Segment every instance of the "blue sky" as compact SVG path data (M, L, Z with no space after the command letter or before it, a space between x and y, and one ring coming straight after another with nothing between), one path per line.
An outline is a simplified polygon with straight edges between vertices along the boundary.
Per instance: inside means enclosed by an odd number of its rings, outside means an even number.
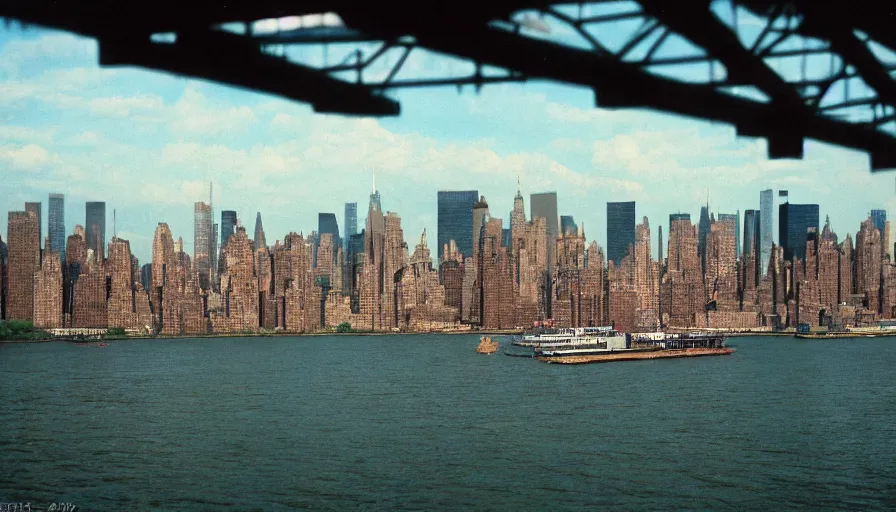
M398 92L403 114L397 118L375 119L317 115L304 105L253 92L132 68L99 69L96 42L60 32L11 26L0 30L0 211L21 210L25 201L46 201L52 191L66 194L66 230L84 222L84 202L101 199L107 203L107 242L112 234L112 209L117 209L117 235L128 240L141 263L149 261L155 224L166 221L192 253L193 201L207 200L209 180L215 182L215 210L235 209L251 232L256 212L261 211L269 243L287 233L317 229L317 212L335 212L342 228L344 202L355 201L365 211L374 171L384 208L401 215L406 240L412 245L425 226L435 241L437 190L477 189L487 197L492 214L508 223L518 175L527 204L530 192L557 191L560 215L573 215L588 237L605 246L606 201L637 200L637 217L649 216L656 251L656 225L668 225L669 212L690 212L695 222L708 194L712 211L729 213L758 207L760 189L789 189L791 201L819 203L840 236L856 231L872 207L896 212L894 173L870 174L866 155L808 141L804 160L767 160L763 139L737 139L732 127L644 111L595 109L592 91L547 83L486 86L478 95L468 88L459 95L455 87ZM426 55L416 58L409 71L422 75L440 73L464 65ZM1 222L0 233L6 240L6 222Z

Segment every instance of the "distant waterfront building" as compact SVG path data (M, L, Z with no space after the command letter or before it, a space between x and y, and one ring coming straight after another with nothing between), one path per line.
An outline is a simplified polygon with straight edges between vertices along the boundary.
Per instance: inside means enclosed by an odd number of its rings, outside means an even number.
M222 251L227 241L233 233L237 222L237 215L236 211L224 210L221 213L221 226L220 230L221 240L220 239Z
M351 237L353 235L357 234L358 230L357 221L357 202L351 202L349 203L345 203L344 224L344 228L343 247L345 252L348 253Z
M105 253L106 202L86 202L86 222L85 224L87 248L94 251L95 257L98 261L102 261Z
M718 222L723 222L728 224L728 230L735 235L735 257L739 256L740 252L740 242L739 219L739 212L736 214L728 214L720 213L718 216Z
M36 235L37 239L38 248L40 249L43 242L42 225L42 206L40 202L25 202L25 211L35 213L37 219L38 231Z
M261 214L260 212L257 212L255 227L255 237L253 241L254 243L255 250L263 249L267 247L262 221Z
M545 246L547 251L547 268L548 272L552 272L555 264L557 239L560 233L560 227L558 213L558 201L556 192L546 192L544 193L536 193L530 195L531 220L534 221L538 217L543 217L546 221L546 242ZM631 225L634 226L634 220Z
M473 253L473 241L475 237L473 231L473 206L479 198L479 193L475 190L467 191L438 191L437 196L437 254L441 255L445 245L454 239L457 249L466 257L471 257Z
M471 242L474 246L472 251L474 258L478 258L479 251L485 224L488 220L489 216L489 208L484 196L481 196L479 201L474 204L472 210L472 233Z
M761 267L760 275L765 276L767 271L773 243L773 235L774 197L773 190L769 189L760 192L760 228L758 238L760 247L759 252ZM779 240L779 243L783 244L783 242Z
M8 213L8 257L7 270L8 274L6 300L6 320L23 320L32 321L34 312L34 289L33 285L35 275L40 269L40 248L37 242L38 238L38 225L37 216L34 211L17 211Z
M48 213L48 231L50 246L45 249L54 251L59 254L61 263L65 261L65 250L66 240L64 220L64 195L56 193L49 194Z
M873 227L877 229L881 232L881 237L884 238L886 222L887 220L887 214L886 210L880 209L872 209L870 213L870 217L872 222Z
M819 206L815 204L792 204L788 202L779 206L779 241L783 250L784 261L791 260L795 256L801 260L806 258L806 246L809 228L813 228L817 231L819 227Z
M211 206L203 202L196 202L194 205L194 250L193 263L196 267L198 274L200 288L207 290L210 289L212 274L211 259L212 245L214 241L213 235L212 214Z
M758 248L758 241L756 238L759 232L760 212L753 209L745 210L743 230L743 254L749 254L756 248Z
M573 216L564 215L560 217L561 231L561 236L572 235L578 235L578 227L575 221Z
M318 234L315 240L315 267L317 264L317 249L319 248L322 235L330 233L332 245L330 249L332 258L335 258L336 254L335 247L341 246L338 223L334 213L318 213Z
M698 238L697 242L698 256L701 262L701 268L705 270L706 260L706 241L710 233L711 226L711 222L709 210L709 206L707 205L701 207L698 228Z
M152 264L148 263L141 266L140 277L140 281L143 287L147 292L151 291L152 283Z
M628 202L607 202L607 259L618 266L624 257L629 254L629 248L634 246L635 238L635 201Z

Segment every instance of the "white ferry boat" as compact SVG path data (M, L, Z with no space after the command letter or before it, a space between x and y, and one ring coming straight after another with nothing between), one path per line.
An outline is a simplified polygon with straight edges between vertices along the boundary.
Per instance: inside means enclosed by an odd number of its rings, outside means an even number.
M544 329L515 338L512 342L513 345L529 348L528 354L532 356L546 356L587 355L597 353L604 353L619 350L625 350L630 347L629 336L618 332L612 327L585 327L583 328L572 328ZM513 353L507 355L524 355L519 353Z

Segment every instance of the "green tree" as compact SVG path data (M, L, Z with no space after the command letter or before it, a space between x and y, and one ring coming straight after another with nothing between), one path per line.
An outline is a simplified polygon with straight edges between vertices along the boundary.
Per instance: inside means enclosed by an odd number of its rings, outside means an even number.
M112 327L114 328L109 328L107 332L107 335L114 336L122 336L126 335L125 329L120 327Z
M336 327L336 332L339 333L348 333L353 332L352 325L348 322L343 322Z

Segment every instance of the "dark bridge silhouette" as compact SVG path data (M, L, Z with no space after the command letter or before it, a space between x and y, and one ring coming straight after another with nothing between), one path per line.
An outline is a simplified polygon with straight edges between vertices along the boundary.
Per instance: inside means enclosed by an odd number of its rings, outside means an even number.
M102 66L133 65L244 87L311 104L316 112L371 116L399 115L401 105L385 93L396 88L447 85L480 87L489 83L549 80L594 89L597 106L605 108L646 108L730 124L743 136L767 138L769 158L801 158L806 137L868 153L872 170L896 169L896 60L888 63L875 48L896 52L896 18L886 2L815 0L727 0L735 24L718 15L718 3L707 0L637 0L595 16L588 12L614 2L600 1L570 8L547 0L456 0L449 2L421 2L325 0L298 1L230 0L217 7L192 7L184 0L132 4L102 0L63 2L44 0L14 0L0 3L0 16L73 32L98 39ZM418 48L446 54L470 61L471 74L429 78L399 78L410 53ZM315 66L278 54L291 46L308 45L357 45L340 64ZM340 24L261 32L253 29L255 21L330 12L338 14ZM619 48L609 48L598 35L608 24L638 21L641 26ZM662 69L703 63L725 71L722 79L711 72L705 80L672 78ZM737 14L763 20L758 39L746 46L738 35ZM676 35L702 51L692 54L661 56L663 46ZM800 74L787 77L773 69L772 60L789 58L800 60ZM830 66L824 77L808 76L807 59L830 56ZM576 45L540 34L553 24L578 37L584 44ZM221 28L221 23L242 23L240 32ZM372 73L373 64L387 62L386 73ZM398 55L393 63L385 56Z

